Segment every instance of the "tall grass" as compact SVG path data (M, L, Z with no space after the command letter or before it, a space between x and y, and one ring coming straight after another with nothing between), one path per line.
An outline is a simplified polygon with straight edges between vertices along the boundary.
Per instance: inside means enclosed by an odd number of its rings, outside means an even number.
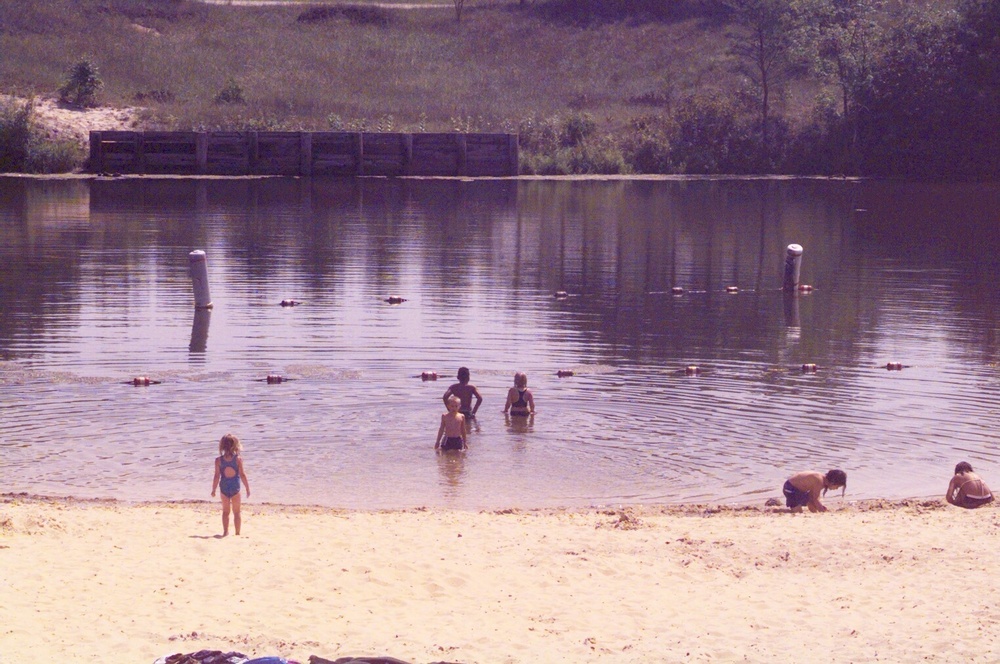
M391 113L400 128L413 128L421 117L426 130L449 130L455 118L469 119L476 130L500 130L533 115L556 115L571 110L593 113L603 127L624 126L642 104L634 101L650 95L677 96L701 79L719 80L718 62L694 54L720 52L723 37L717 30L696 30L695 22L581 25L553 19L530 3L523 10L518 1L467 4L460 24L449 7L415 10L393 9L325 13L299 6L228 7L173 0L0 0L0 51L17 56L0 58L0 80L7 86L48 96L57 89L67 68L85 54L99 66L105 86L99 95L104 104L134 104L138 98L149 107L147 122L169 128L228 126L249 117L267 118L284 126L321 129L331 114L352 120L380 118ZM219 105L213 101L231 79L246 92L246 105Z
M459 22L450 3L418 10L377 6L363 0L344 6L273 5L233 6L181 0L0 0L0 92L55 96L69 68L84 58L99 68L103 85L95 101L109 106L142 104L144 129L265 129L519 132L521 136L522 169L526 172L760 172L775 169L802 172L833 172L842 160L825 154L844 142L844 118L817 113L825 82L801 71L774 99L775 118L765 126L775 145L764 145L762 128L747 100L756 94L731 57L728 0L482 0L466 3ZM891 99L875 122L878 137L892 136L896 121ZM584 135L566 141L567 130L587 119ZM897 147L887 144L867 158L872 164ZM887 3L888 10L903 12L910 3Z

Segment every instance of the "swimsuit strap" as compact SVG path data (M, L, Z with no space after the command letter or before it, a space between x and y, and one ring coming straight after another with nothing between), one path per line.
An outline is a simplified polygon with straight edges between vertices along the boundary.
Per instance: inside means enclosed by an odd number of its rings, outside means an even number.
M962 494L969 497L976 498L986 497L988 495L992 495L981 479L967 479L957 488L957 493ZM981 492L979 496L969 496L965 489L965 487L970 483L976 483Z

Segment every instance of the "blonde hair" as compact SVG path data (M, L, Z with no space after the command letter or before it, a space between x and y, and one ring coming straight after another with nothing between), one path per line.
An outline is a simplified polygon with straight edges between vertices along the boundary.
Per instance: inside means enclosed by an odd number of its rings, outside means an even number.
M453 405L455 410L458 410L461 406L461 399L455 395L451 395L448 399L448 405L450 410Z
M236 435L227 432L220 440L219 445L219 451L220 455L238 455L242 450L242 444Z
M514 383L516 387L525 388L527 385L527 377L525 373L521 372L516 372L514 378Z

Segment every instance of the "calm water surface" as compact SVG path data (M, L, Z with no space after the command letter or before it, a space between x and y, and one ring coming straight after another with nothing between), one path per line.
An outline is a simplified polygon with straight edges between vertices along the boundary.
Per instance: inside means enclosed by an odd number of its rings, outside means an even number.
M242 437L254 500L361 508L446 506L466 509L681 502L763 502L796 469L842 467L849 474L849 498L941 495L955 463L964 459L1000 486L997 256L1000 251L1000 186L794 180L493 181L348 179L195 180L173 179L60 180L0 179L0 491L138 499L208 499L218 438L229 430ZM485 397L465 457L432 453L444 391L462 364ZM500 411L516 370L527 372L539 412L531 421L508 421ZM214 310L196 314L188 265L188 252L206 250ZM784 247L803 244L802 280L816 290L788 297L780 289ZM127 382L145 375L161 383L138 389ZM424 370L442 375L437 382L419 379ZM384 302L391 293L407 299L398 306ZM817 363L817 373L802 373L802 363ZM886 371L887 362L903 362L903 371ZM267 385L268 373L292 379Z

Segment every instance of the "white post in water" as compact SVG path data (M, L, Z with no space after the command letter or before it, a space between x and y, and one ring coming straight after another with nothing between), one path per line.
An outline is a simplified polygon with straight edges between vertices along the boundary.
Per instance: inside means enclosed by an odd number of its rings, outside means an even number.
M189 255L190 269L195 299L195 305L197 309L210 309L213 305L211 299L208 280L206 252L199 250L194 250Z
M787 292L793 291L799 286L801 259L803 248L797 244L789 244L786 250L783 284L783 290Z

